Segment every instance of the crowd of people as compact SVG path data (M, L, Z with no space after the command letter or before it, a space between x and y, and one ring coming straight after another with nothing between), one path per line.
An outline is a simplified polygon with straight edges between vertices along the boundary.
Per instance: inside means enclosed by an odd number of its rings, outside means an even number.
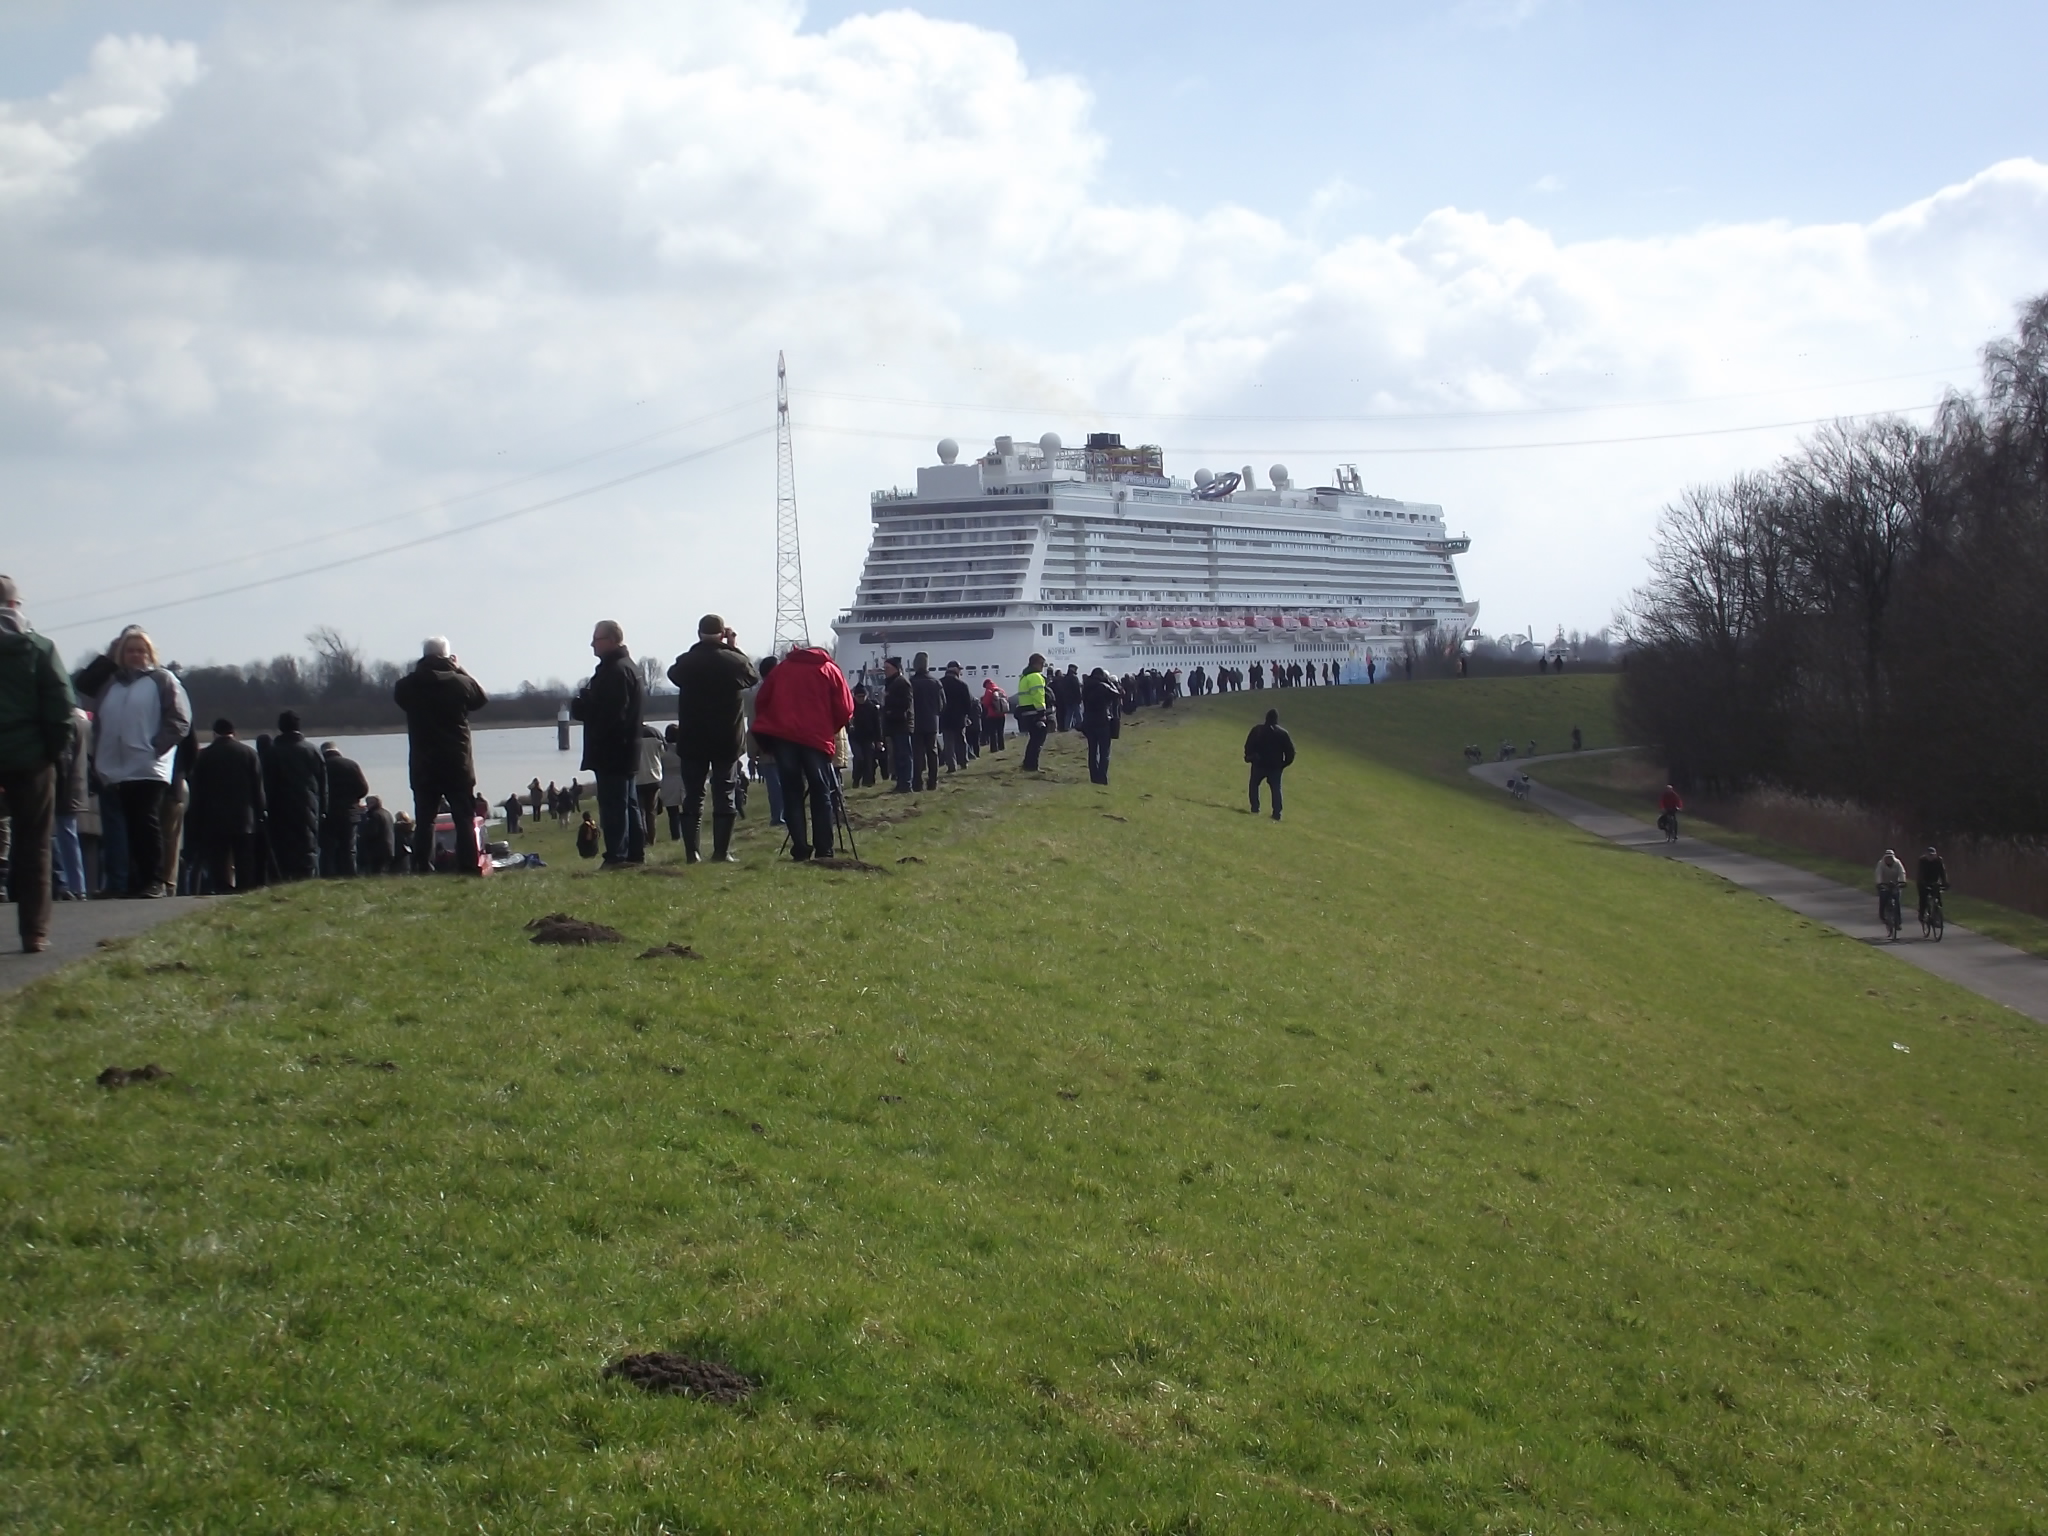
M27 951L46 949L54 902L225 893L281 882L407 872L482 873L491 854L480 838L493 809L477 789L471 719L490 699L438 635L392 689L407 722L411 810L387 807L336 742L313 743L291 709L249 741L233 720L215 718L202 742L185 688L140 625L124 628L104 653L67 672L52 642L29 625L14 581L0 576L0 860ZM1013 697L988 678L975 693L956 661L934 671L929 654L890 658L852 684L824 649L798 645L781 657L749 658L722 616L710 614L665 674L677 690L675 723L650 723L644 675L618 622L603 620L590 633L595 666L568 706L581 731L595 814L583 808L585 786L532 783L502 802L508 834L518 832L524 811L578 826L578 850L610 867L643 864L663 814L688 863L703 862L702 815L710 803L710 861L733 863L733 832L757 783L796 860L832 858L847 827L843 788L889 782L894 793L914 793L1019 739L1022 771L1038 774L1049 735L1077 731L1086 738L1090 781L1107 785L1112 747L1131 712L1246 685L1244 673L1144 669L1118 678L1029 657ZM1279 774L1294 753L1273 712L1246 744L1255 811L1263 782L1280 814ZM1272 686L1309 686L1316 669L1274 667ZM1248 685L1263 689L1268 677L1255 663Z

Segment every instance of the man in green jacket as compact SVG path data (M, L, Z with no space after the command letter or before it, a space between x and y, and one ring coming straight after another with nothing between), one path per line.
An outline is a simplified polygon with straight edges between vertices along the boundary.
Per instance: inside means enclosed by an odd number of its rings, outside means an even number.
M47 951L51 912L51 842L54 819L56 766L72 737L74 699L70 683L51 640L34 632L21 611L18 588L12 579L0 574L0 788L10 807L12 822L11 884L25 953Z

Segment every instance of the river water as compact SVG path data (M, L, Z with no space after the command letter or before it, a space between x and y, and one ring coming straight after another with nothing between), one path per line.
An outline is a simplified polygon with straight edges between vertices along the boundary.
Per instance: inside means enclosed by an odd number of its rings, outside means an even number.
M495 806L516 790L523 795L532 779L566 786L572 778L580 778L588 790L593 776L578 769L581 758L581 727L572 727L570 751L557 750L557 727L550 725L474 731L473 750L479 789ZM405 732L315 738L334 741L343 754L360 763L373 793L395 811L411 807L407 737Z

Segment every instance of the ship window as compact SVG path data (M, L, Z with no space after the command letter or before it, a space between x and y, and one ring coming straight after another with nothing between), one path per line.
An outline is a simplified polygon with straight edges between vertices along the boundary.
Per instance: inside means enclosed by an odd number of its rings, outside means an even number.
M1053 627L1051 623L1043 623L1041 626L1041 632L1043 637L1050 637L1053 631Z

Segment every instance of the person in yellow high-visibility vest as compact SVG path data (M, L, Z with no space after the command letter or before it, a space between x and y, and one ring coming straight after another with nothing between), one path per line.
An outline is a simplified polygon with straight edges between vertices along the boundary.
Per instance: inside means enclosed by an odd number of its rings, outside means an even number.
M1027 733L1028 740L1022 766L1026 772L1039 771L1039 754L1048 734L1047 705L1047 681L1044 674L1045 660L1041 654L1032 653L1020 678L1015 697L1015 713L1019 727Z

